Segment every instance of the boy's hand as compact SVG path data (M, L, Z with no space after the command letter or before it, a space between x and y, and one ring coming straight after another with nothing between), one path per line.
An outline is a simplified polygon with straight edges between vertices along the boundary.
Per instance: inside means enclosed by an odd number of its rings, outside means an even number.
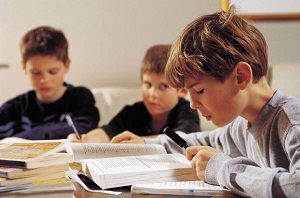
M197 175L199 179L205 181L205 172L207 165L207 164L211 157L218 153L221 153L221 151L208 146L191 146L186 149L186 153L187 159L191 161L191 163L192 167L196 169Z
M82 140L79 140L76 135L75 133L72 133L68 135L67 138L68 140L69 138L70 142L82 142Z
M129 131L124 131L124 132L115 136L111 139L110 143L124 143L141 144L145 144L145 142L143 138Z
M107 143L111 140L110 139L104 130L100 128L95 128L97 129L91 130L90 132L81 135L81 140L78 139L75 133L69 134L68 136L68 140L69 138L71 142L80 142L97 143Z

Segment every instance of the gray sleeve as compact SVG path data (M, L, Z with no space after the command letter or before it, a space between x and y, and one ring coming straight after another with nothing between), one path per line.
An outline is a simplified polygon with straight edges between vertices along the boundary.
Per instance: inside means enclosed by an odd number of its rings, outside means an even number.
M289 131L283 141L284 149L290 161L290 165L288 169L280 167L264 167L260 166L250 159L245 157L237 157L233 158L223 153L218 154L212 157L209 161L206 169L205 176L208 183L224 186L236 193L243 196L260 197L299 197L300 171L300 126L294 126Z
M210 146L219 150L233 157L241 155L240 150L235 143L231 132L234 126L236 126L239 124L235 124L235 125L218 128L212 131L198 132L187 134L180 131L176 131L176 133L186 140L187 144L191 146ZM164 146L168 153L180 153L185 154L185 149L180 147L172 140L168 137L164 135L160 135L156 138L145 138L146 144L160 144ZM239 129L234 130L236 131Z

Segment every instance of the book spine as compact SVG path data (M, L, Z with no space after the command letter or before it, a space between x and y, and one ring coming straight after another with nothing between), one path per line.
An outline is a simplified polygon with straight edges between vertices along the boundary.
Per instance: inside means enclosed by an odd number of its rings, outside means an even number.
M0 177L3 177L8 178L8 172L5 172L0 170Z
M27 164L25 161L21 161L9 160L0 159L0 165L3 166L8 166L20 168L26 168Z

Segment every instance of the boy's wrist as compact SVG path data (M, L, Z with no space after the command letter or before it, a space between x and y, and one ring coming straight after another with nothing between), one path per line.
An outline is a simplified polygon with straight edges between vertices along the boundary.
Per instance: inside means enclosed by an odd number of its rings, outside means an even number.
M208 161L208 163L205 172L205 179L207 183L218 185L223 185L220 183L220 178L224 178L224 173L222 173L222 169L223 171L225 164L232 158L227 155L223 153L219 153L215 155Z

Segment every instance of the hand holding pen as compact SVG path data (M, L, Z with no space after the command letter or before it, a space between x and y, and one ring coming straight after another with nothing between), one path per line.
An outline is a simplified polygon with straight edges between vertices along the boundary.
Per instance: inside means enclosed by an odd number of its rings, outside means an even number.
M82 139L81 138L81 137L77 129L76 128L74 123L71 117L69 117L71 116L67 114L66 117L66 119L70 127L71 126L73 128L74 132L76 135L78 140Z
M191 161L191 163L192 167L196 169L198 177L202 180L205 181L205 172L207 164L211 157L218 153L221 153L221 151L213 148L209 146L191 146L189 147L184 139L182 138L174 131L169 127L166 127L163 132L181 147L183 147L186 149L186 153L187 159Z
M163 133L164 133L169 137L176 143L181 147L184 147L186 149L188 146L185 140L182 138L174 131L169 127L168 126L164 129Z

